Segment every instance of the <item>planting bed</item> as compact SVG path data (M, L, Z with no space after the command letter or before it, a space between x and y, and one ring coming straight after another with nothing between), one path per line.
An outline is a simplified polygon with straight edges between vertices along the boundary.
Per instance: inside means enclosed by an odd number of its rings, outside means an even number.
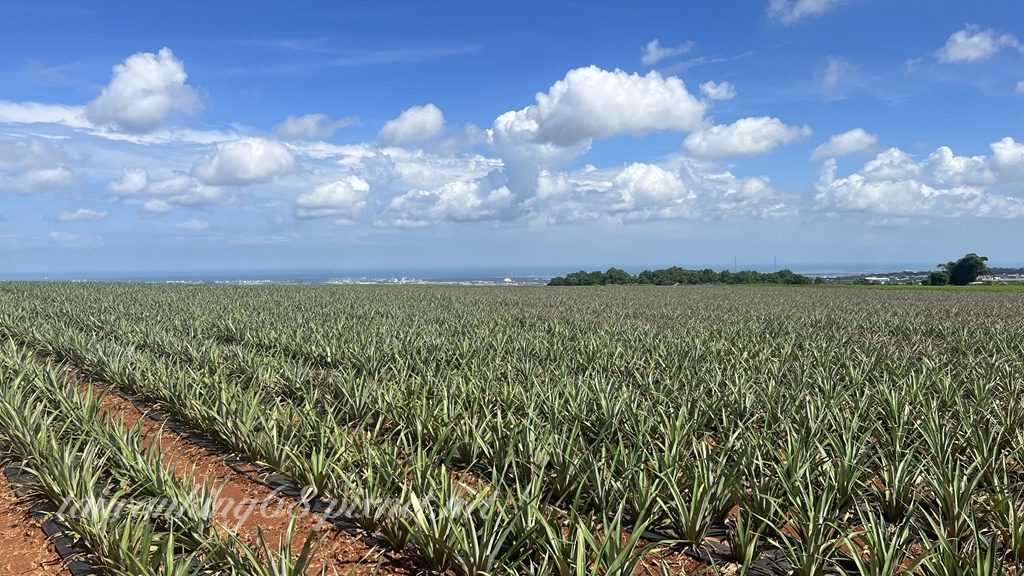
M33 576L70 576L54 546L46 537L38 521L32 518L29 512L27 503L18 497L5 475L0 475L0 573Z
M333 568L342 573L551 574L674 574L707 571L729 574L1017 574L1024 547L1024 292L868 291L827 288L733 287L652 288L256 287L42 284L0 284L0 436L11 459L44 473L38 497L56 499L65 489L90 502L93 482L127 503L160 497L180 504L180 518L132 515L127 523L84 513L67 519L109 574L262 574L272 563L298 574ZM223 510L208 520L201 512L214 495L186 493L204 482L224 499L264 502L283 486L287 505L275 514L251 514L239 524ZM313 532L314 514L291 523L288 511L300 503L333 520L324 531ZM303 548L310 533L325 536L304 560ZM61 468L61 458L84 464ZM354 506L335 515L338 502Z

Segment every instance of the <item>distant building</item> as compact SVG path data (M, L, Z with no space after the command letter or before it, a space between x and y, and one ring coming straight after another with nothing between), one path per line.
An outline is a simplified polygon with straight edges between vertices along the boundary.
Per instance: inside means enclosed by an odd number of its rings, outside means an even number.
M1024 275L1018 274L1006 274L1002 275L996 275L980 276L974 284L985 284L989 285L994 284L1017 283L1024 283Z

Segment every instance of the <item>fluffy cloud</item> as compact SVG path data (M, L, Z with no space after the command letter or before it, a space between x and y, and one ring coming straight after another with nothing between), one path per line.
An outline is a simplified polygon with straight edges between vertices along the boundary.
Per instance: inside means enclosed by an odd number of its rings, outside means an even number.
M1007 137L990 145L993 153L991 164L991 169L1003 178L1024 185L1024 143L1018 143L1013 138Z
M867 133L863 128L857 128L847 132L830 137L828 141L815 148L811 156L812 161L817 161L866 151L877 145L878 139L876 135Z
M689 131L703 127L706 104L690 94L678 77L665 77L653 71L644 76L629 74L620 70L608 71L592 66L571 70L546 93L537 94L535 104L518 111L510 111L498 117L488 131L488 142L505 164L509 187L518 193L533 187L540 172L575 160L587 152L593 140L620 134L642 135L657 130Z
M993 159L996 164L1000 166L1024 166L1024 144L1016 142L1013 138L1006 137L998 142L990 145L993 152Z
M21 170L51 166L67 160L66 155L61 151L36 138L32 138L26 142L16 142L0 141L0 170Z
M310 140L329 137L336 131L347 126L356 125L361 123L358 117L347 117L334 120L324 114L308 114L299 117L289 116L282 123L277 125L275 129L279 137L288 140Z
M514 171L523 168L526 172L528 178L532 178L540 169L567 163L583 155L590 149L591 140L586 139L567 146L554 144L537 137L539 123L525 114L514 112L507 112L496 119L488 131L488 142L497 153L505 162L508 170Z
M175 194L167 197L167 201L171 204L182 206L197 207L215 205L224 205L231 204L234 200L234 198L225 193L223 189L216 187L208 186L195 182L192 187L173 192Z
M568 194L573 191L574 187L573 183L569 181L568 176L563 173L551 173L550 171L544 170L538 175L536 187L536 198L543 201L552 198L559 198Z
M160 213L169 212L172 205L187 206L202 206L228 204L232 200L221 188L210 186L183 172L174 172L170 177L162 179L150 179L145 168L127 168L123 169L122 177L108 183L105 189L108 195L123 198L129 198L135 196L147 196L152 197L148 203L151 208L142 210L147 213Z
M681 45L674 47L661 46L659 39L654 39L643 47L641 60L643 65L647 66L651 66L662 60L675 57L689 52L695 44L692 40Z
M61 150L36 138L32 138L26 141L13 142L0 140L0 170L21 173L15 174L0 172L0 192L9 192L20 195L33 195L70 186L76 183L76 175L60 163L68 159L66 154Z
M441 110L431 103L423 106L415 106L403 111L397 118L387 121L378 134L378 141L384 145L399 145L430 140L439 135L443 129L445 120Z
M88 119L97 124L110 123L127 132L144 133L153 131L173 113L192 113L198 108L198 98L194 89L186 84L187 76L182 62L176 58L170 49L165 47L158 54L138 53L127 58L124 63L114 67L112 80L102 91L99 97L89 103L87 110Z
M140 210L144 215L160 215L169 213L173 211L173 206L165 200L152 199L145 202L141 205Z
M344 167L345 174L354 174L367 181L374 190L386 191L431 190L451 181L468 180L481 177L503 166L501 160L471 153L441 152L435 149L428 150L391 147L383 150L371 145L366 145L348 151L336 160L337 164Z
M685 139L684 146L687 151L695 156L701 157L718 158L731 156L767 154L780 145L787 145L811 135L810 127L805 126L799 127L787 125L775 118L765 117L752 117L741 119L728 126L715 126L703 131L693 133Z
M175 172L171 177L160 180L153 180L149 181L145 188L145 193L156 196L175 196L185 194L201 186L193 178L186 174L179 172Z
M31 102L21 103L0 100L0 123L26 124L45 123L59 124L74 128L87 128L92 126L86 117L86 107L45 104Z
M126 167L122 169L122 177L107 184L105 190L108 194L118 196L128 196L137 194L145 190L148 184L148 174L145 168L128 168Z
M220 144L215 152L195 164L192 168L192 176L209 185L243 186L251 184L267 182L277 177L294 171L296 164L294 156L284 145L276 141L252 137L248 137Z
M370 184L363 179L356 176L349 176L343 179L323 184L317 185L313 190L298 197L296 203L296 215L300 218L333 217L354 217L365 207L370 188Z
M697 196L688 190L678 174L655 165L634 163L615 176L613 182L614 192L618 194L621 202L612 208L616 210L654 212L661 216L680 216L691 209L687 204L691 203Z
M547 93L540 93L536 95L537 104L514 113L518 129L528 133L531 140L567 146L588 140L626 133L639 136L657 130L689 131L702 126L706 105L689 93L682 81L676 77L664 77L653 71L644 76L616 70L611 72L592 66L569 71L563 80L556 82Z
M28 170L15 177L0 177L0 192L5 191L20 195L33 195L69 187L75 184L76 176L72 171L62 166L51 168L39 168Z
M807 17L820 15L850 0L770 0L768 7L768 16L787 25L795 23Z
M911 155L897 148L891 148L879 154L873 159L866 163L859 173L869 181L876 182L911 180L921 178L924 172L923 167L915 161Z
M920 163L901 150L893 148L879 154L858 171L844 178L838 178L836 161L830 158L823 166L815 197L820 209L832 211L856 211L890 216L985 217L1024 217L1024 199L992 192L994 188L1016 185L1019 189L1024 173L1013 170L1024 167L1024 150L1016 157L1011 138L992 145L994 155L992 161L981 156L971 157L955 156L949 148L941 147ZM1008 172L1001 176L999 170Z
M943 146L931 154L920 164L921 169L912 171L914 174L927 176L927 182L933 186L941 188L964 186L989 187L998 184L1000 179L987 159L983 156L966 157L962 156L956 156L950 148ZM1014 164L1024 169L1024 162L1018 162ZM991 146L995 149L1000 144L996 143ZM998 158L994 158L995 164L998 165Z
M81 208L74 211L63 211L57 214L57 221L63 222L97 221L106 219L108 216L108 212L102 211L97 211L90 209Z
M716 83L712 80L700 85L701 92L710 100L728 100L733 98L737 95L733 84L727 81Z
M986 59L1005 48L1013 48L1024 51L1024 48L1016 38L1009 34L998 35L993 29L984 29L976 25L968 25L964 28L952 34L945 45L934 53L939 61L947 63L960 62L972 62Z
M1024 80L1017 82L1015 89L1016 93L1024 95Z
M704 220L733 217L772 218L797 212L799 198L782 195L775 191L764 177L742 178L716 169L713 164L688 158L680 158L665 165L635 163L617 172L589 169L570 174L544 172L538 180L538 188L550 191L543 196L539 194L524 204L528 212L551 224L561 224L591 220L602 220L624 224L657 220L683 219Z
M393 198L386 210L395 215L392 224L406 227L424 225L434 221L473 221L499 218L513 203L515 198L508 187L504 185L504 176L497 172L493 172L482 178L449 182L432 191L414 190Z

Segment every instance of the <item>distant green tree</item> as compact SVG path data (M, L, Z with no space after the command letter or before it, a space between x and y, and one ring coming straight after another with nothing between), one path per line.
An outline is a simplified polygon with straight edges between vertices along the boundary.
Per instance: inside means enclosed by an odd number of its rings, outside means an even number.
M929 275L923 282L924 285L929 285L940 286L949 284L949 273L945 271L932 271Z
M988 258L973 253L969 253L957 261L939 265L941 266L949 276L949 283L953 285L966 285L976 280L979 276L990 273L990 271L986 264Z
M623 270L611 267L605 272L596 271L588 272L581 270L562 277L554 277L549 281L549 286L572 286L630 284L661 285L694 284L809 284L814 283L814 279L793 272L787 269L771 273L763 273L747 270L734 273L724 270L718 273L711 269L690 270L675 266L666 269L645 270L634 276Z
M604 274L604 284L635 284L638 280L626 271L612 267L607 270Z

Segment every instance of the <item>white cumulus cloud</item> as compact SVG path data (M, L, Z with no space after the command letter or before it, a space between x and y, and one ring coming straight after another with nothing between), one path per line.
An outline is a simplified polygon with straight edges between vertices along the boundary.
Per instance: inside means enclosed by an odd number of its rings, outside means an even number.
M891 148L880 153L873 159L867 162L859 173L871 182L891 181L898 181L918 179L924 175L924 168L909 154L897 148Z
M7 191L19 195L33 195L69 187L75 184L76 178L74 172L62 166L50 168L37 168L26 171L14 177L0 177L0 192Z
M506 112L498 117L487 132L488 143L504 164L509 188L519 194L533 191L540 171L571 162L589 151L593 140L621 134L640 136L658 130L690 131L704 126L704 114L708 104L688 92L682 80L677 77L664 77L654 70L643 76L618 70L610 71L592 66L571 70L545 93L538 93L534 104L520 110Z
M530 212L549 224L561 224L598 220L624 224L662 220L703 220L734 217L775 218L796 213L800 202L799 197L780 194L771 187L766 177L741 178L719 169L713 163L678 156L675 161L662 165L635 163L617 172L604 169L590 170L586 169L571 173L543 173L538 186L553 187L554 193L533 198L524 203Z
M430 140L439 135L443 129L445 121L442 111L433 104L429 103L423 106L414 106L402 112L398 117L386 122L378 135L378 141L384 145L399 145Z
M173 210L173 206L169 203L167 201L155 199L150 199L142 204L140 208L141 212L146 215L160 215L169 213Z
M413 190L392 199L387 208L388 212L396 215L391 224L405 227L415 227L439 221L469 221L497 219L513 204L515 197L504 183L504 177L499 173L493 172L482 178L449 182L433 190Z
M112 124L125 132L146 133L155 130L173 113L194 113L198 107L198 97L194 89L186 84L187 76L182 62L176 58L170 49L165 47L158 54L138 53L127 58L123 63L114 67L111 81L96 99L89 103L87 110L88 119L97 124Z
M646 66L651 66L662 60L675 57L689 52L695 44L692 40L681 45L673 47L661 46L659 39L654 39L645 45L642 50L641 63Z
M199 186L197 182L190 176L181 172L177 172L168 178L162 179L150 180L145 188L145 193L154 196L173 196L185 194Z
M992 163L984 156L976 156L968 157L955 155L949 147L942 146L920 163L921 169L913 172L919 175L923 175L928 183L936 187L945 188L960 186L971 186L988 187L998 184L1000 179L993 167ZM991 144L994 150L999 144ZM1024 168L1024 163L1017 163L1020 167ZM998 158L993 160L998 165Z
M620 70L608 71L592 66L572 70L545 93L536 94L537 103L515 113L517 129L528 133L531 140L568 146L587 140L625 133L639 136L657 130L694 130L702 125L706 105L689 93L679 77L664 77L655 70L644 76L629 74Z
M198 182L194 182L190 188L181 190L168 197L167 200L170 204L195 207L201 206L220 205L225 205L230 204L234 201L233 197L226 194L224 190L218 187L204 185Z
M191 175L206 184L213 185L240 186L271 181L275 178L293 171L296 167L296 160L287 147L277 141L253 137L245 137L240 139L220 144L215 152L196 163L192 168Z
M992 170L1004 178L1009 179L1019 184L1024 184L1024 143L1018 143L1013 138L1007 137L989 146L993 151L991 166Z
M110 182L106 185L105 190L108 194L118 196L128 196L137 194L145 190L148 184L148 174L145 168L133 168L123 167L121 178Z
M1009 218L1024 217L1024 199L999 193L995 189L1009 187L1019 188L1024 180L1024 145L1019 151L1011 138L992 144L993 156L990 160L982 156L968 157L957 156L947 147L941 147L920 162L896 147L882 152L858 171L846 177L837 177L837 165L834 159L827 160L823 166L815 198L820 209L837 212L853 211L899 217L923 216L950 217L964 216Z
M770 152L779 145L788 145L810 135L812 130L805 125L801 127L785 125L780 119L768 117L751 117L738 120L732 124L715 126L703 131L693 133L684 140L684 147L690 154L700 157L717 158L733 156L747 156L765 154Z
M620 203L613 208L622 211L655 210L669 208L675 208L677 212L696 197L693 193L689 191L678 174L656 165L635 163L618 173L613 180L614 190L619 196Z
M296 216L300 218L333 217L355 217L366 205L366 199L370 191L370 186L367 181L357 176L351 175L339 180L315 186L312 191L299 196L296 201Z
M1002 166L1019 166L1024 165L1024 143L1017 143L1012 137L1006 137L999 141L990 145L993 151L993 158L996 164Z
M734 85L726 80L720 83L709 81L700 85L701 92L710 100L729 100L735 97L736 93Z
M63 211L57 214L57 221L63 222L97 221L106 219L109 213L105 211L96 211L91 209L81 208L74 211Z
M566 195L573 191L573 183L569 181L568 176L564 173L553 173L547 170L542 170L538 176L536 187L536 198L543 201L552 198L558 198Z
M122 200L130 199L134 197L148 197L149 208L143 208L143 213L160 213L170 210L171 205L189 206L228 205L234 199L227 195L222 188L208 185L183 172L175 171L167 178L150 178L145 168L134 168L124 167L121 177L108 183L105 188L106 195Z
M826 142L815 148L811 156L812 161L817 161L866 151L877 145L878 139L876 135L867 133L863 128L857 128L844 133L834 135Z
M14 142L0 141L0 170L21 170L51 166L66 160L66 155L60 150L36 138L32 138L27 141Z
M1014 48L1020 50L1024 50L1017 38L1009 34L999 34L991 29L984 29L977 25L966 25L964 29L954 32L943 47L936 51L935 54L939 61L947 63L960 62L973 62L987 59L1004 48Z
M289 116L281 123L275 127L278 136L286 140L311 140L330 137L339 129L349 126L361 124L358 117L346 117L335 120L324 114L307 114L302 116Z
M68 106L30 102L18 103L4 100L0 100L0 123L25 124L46 123L63 125L74 128L88 128L93 126L86 117L86 108L81 106Z
M233 200L220 188L208 185L185 173L176 171L166 178L151 179L145 168L127 168L123 168L122 177L108 183L105 190L108 195L123 199L135 196L148 196L153 201L158 200L167 205L196 206L219 205L228 204ZM154 203L150 206L161 206L163 205Z

